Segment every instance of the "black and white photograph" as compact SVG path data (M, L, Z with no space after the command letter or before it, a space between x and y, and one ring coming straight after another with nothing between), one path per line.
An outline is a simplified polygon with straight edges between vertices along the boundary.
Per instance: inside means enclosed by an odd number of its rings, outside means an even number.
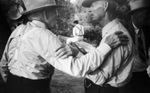
M0 93L150 93L150 37L150 0L0 0Z

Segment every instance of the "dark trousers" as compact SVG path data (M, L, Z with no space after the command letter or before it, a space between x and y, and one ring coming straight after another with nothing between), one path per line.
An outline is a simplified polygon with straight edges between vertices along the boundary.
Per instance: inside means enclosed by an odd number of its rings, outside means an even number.
M124 86L120 88L119 89L119 93L150 93L150 84L148 75L146 71L142 71L144 72L133 72L133 75L130 81Z
M37 80L33 80L21 77L16 76L11 74L9 74L8 77L8 79L6 83L5 89L5 93L50 93L50 89L49 85L50 83L50 79Z
M4 93L4 89L5 83L2 78L0 74L0 93Z
M108 85L104 86L99 86L95 84L90 80L88 79L83 80L86 81L84 83L85 93L119 93L118 88L112 87Z

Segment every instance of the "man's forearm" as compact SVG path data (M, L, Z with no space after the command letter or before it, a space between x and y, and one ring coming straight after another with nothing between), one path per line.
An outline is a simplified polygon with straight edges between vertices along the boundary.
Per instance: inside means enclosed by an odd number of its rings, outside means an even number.
M104 43L105 44L101 44L101 46L100 46L96 49L90 52L85 55L81 56L82 57L76 58L70 57L65 59L55 58L51 58L49 61L49 63L57 69L73 76L79 77L83 77L88 73L95 70L96 69L103 63L103 61L107 55L111 50L111 49L108 45Z

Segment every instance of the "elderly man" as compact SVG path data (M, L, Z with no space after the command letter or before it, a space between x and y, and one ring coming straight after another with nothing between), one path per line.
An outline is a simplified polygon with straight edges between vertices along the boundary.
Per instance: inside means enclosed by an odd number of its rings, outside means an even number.
M51 65L47 63L46 59L52 56L53 56L55 50L61 46L61 42L58 39L50 30L54 28L56 24L56 9L62 6L56 4L54 0L23 0L26 10L24 11L18 11L22 13L20 14L17 13L15 19L21 17L21 15L26 16L28 20L26 24L22 24L17 27L12 33L8 41L4 51L3 56L1 60L1 73L3 78L6 82L5 93L50 93L49 85L54 69Z
M28 21L24 24L19 25L12 33L6 45L0 64L1 69L0 69L3 80L7 82L6 83L5 93L50 93L49 86L50 81L53 74L54 69L52 65L56 67L58 66L54 64L55 57L57 59L55 56L55 51L62 46L62 44L56 35L51 32L51 30L55 28L56 24L56 20L57 14L56 12L57 8L62 7L62 6L56 4L54 0L23 0L24 5L26 10L22 11L21 12L20 10L21 14L16 14L19 16L14 18L20 18L22 14ZM83 60L88 60L88 59L92 62L88 63L81 61L81 66L77 67L74 69L74 66L72 69L77 70L78 72L73 74L77 76L79 72L85 71L83 74L81 72L80 76L85 76L86 73L96 68L102 63L101 60L103 60L109 52L113 49L117 47L121 44L127 43L127 39L126 36L122 35L122 33L118 33L120 34L113 34L107 37L105 41L105 43L101 44L101 46L90 54L84 57ZM57 64L64 69L69 65L64 66L65 64L69 64L70 66L70 61L65 60L64 64ZM93 57L97 60L98 59L99 61L92 63ZM71 73L72 70L68 69L65 71L70 73ZM88 66L88 68L84 68L84 66ZM74 63L78 64L78 61ZM71 48L72 49L76 50L77 49Z
M126 84L130 79L132 73L133 57L133 43L131 38L128 32L125 28L119 21L117 18L117 12L118 14L117 7L118 7L117 3L113 0L85 0L82 5L86 7L90 7L91 11L91 16L92 20L96 21L102 28L102 40L99 45L95 50L91 51L85 55L83 56L74 58L70 57L65 59L60 59L54 58L50 59L53 60L51 64L56 68L73 76L82 77L84 77L83 76L87 78L85 81L85 93L118 93L118 89ZM103 51L98 51L105 47L103 45L108 36L116 32L117 31L121 31L128 36L129 39L129 43L125 46L120 46L114 49L104 58L103 59L102 54L107 51L106 49L102 52ZM65 47L57 51L57 55L59 56L63 54L63 51L65 51Z

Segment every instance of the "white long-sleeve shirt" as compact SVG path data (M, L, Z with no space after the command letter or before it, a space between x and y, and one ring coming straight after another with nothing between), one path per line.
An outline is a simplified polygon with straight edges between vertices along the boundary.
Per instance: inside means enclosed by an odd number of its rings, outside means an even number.
M134 60L134 49L133 42L128 32L124 27L118 20L119 19L116 19L112 21L105 26L104 27L102 30L102 38L103 38L100 44L104 43L105 40L107 36L117 31L121 31L129 37L129 42L127 46L121 46L114 50L110 54L104 62L104 64L99 67L96 71L92 73L87 75L86 77L90 79L95 83L99 85L102 85L103 83L108 84L115 87L120 87L124 85L128 82L131 77L132 73L132 69Z
M131 76L132 71L133 57L134 56L133 51L133 43L131 37L130 37L128 32L118 20L119 19L116 19L106 25L102 30L102 40L100 44L95 50L91 51L85 55L78 58L68 57L70 58L64 59L51 58L49 62L51 62L50 64L54 66L56 68L60 70L73 76L80 77L85 77L93 81L94 83L102 86L105 83L115 87L119 87L122 86L127 83ZM121 46L115 49L110 53L109 53L107 58L106 56L107 52L108 54L107 46L106 47L104 46L105 44L104 42L107 36L116 32L117 31L121 31L129 37L129 42L127 46ZM95 71L92 73L90 72Z
M46 59L48 59L52 56L54 56L55 50L59 48L61 45L61 43L56 35L53 34L50 30L46 29L46 28L45 24L39 21L33 20L35 21L29 22L25 25L23 25L23 24L17 27L12 33L6 45L1 61L2 63L7 62L8 64L8 68L10 72L11 73L20 77L23 77L31 79L44 79L49 77L53 70L53 67L49 64L48 64ZM5 75L3 71L2 74L3 77Z
M10 72L11 73L18 76L36 80L37 79L43 79L49 77L53 68L51 67L53 66L49 65L54 63L51 61L55 56L55 50L59 48L62 45L60 41L57 36L47 29L44 23L35 20L31 22L29 22L25 25L21 25L14 30L11 35L6 46L4 51L3 56L0 63L2 63L1 65L1 67L3 63L8 63L8 67ZM95 64L91 63L93 59L98 60L96 59L103 60L106 55L111 49L108 45L104 43L102 49L101 47L99 51L93 51L93 53L91 55L87 56L81 60L78 61L80 61L77 65L72 67L73 71L81 73L78 75L81 76L85 76L85 73L91 69L93 70L95 67L95 66L100 64L100 62L97 64ZM65 64L68 64L70 63L66 61L64 64L64 65L59 64L62 70L63 69L68 68L67 65L65 67ZM1 70L1 72L2 76L6 75L5 72L5 70ZM84 62L85 58L86 59L92 60L88 63ZM70 72L68 73L71 73L71 69ZM67 69L68 70L71 68ZM82 73L79 72L84 72Z

